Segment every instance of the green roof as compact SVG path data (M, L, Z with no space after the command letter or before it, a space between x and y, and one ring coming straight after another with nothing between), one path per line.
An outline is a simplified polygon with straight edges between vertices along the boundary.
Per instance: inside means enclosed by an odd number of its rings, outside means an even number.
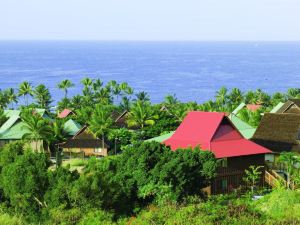
M4 110L4 113L7 117L18 116L20 115L20 110Z
M8 130L18 121L20 117L17 115L13 115L11 116L10 116L8 120L0 127L0 136L3 132L4 133Z
M240 110L242 109L247 105L245 103L241 103L232 113L232 114L237 115Z
M253 136L256 130L257 129L251 126L245 122L243 121L235 115L234 114L230 114L228 117L235 126L237 128L244 138L249 139Z
M174 131L170 132L166 134L161 135L157 137L156 137L146 140L148 142L154 141L156 142L160 142L160 143L166 140L171 137L174 133Z
M269 112L272 113L277 113L277 112L285 103L280 102Z
M69 135L73 136L83 127L80 124L75 121L71 119L69 119L64 125L64 132L65 132Z
M25 125L24 122L20 122L22 121L15 123L12 127L5 132L0 134L0 139L5 140L18 140L22 139L23 135L28 132L28 131L24 125Z

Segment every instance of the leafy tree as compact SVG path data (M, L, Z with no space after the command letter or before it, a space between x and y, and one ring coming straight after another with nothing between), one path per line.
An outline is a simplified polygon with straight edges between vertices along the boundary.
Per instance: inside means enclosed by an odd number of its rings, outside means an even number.
M43 197L48 185L47 171L49 163L47 155L28 152L23 155L17 156L15 160L11 163L3 167L1 173L1 184L5 197L7 197L12 208L16 213L20 213L28 218L38 220L40 209L46 206L43 200Z
M57 85L57 87L65 92L65 94L64 98L67 98L68 90L70 88L74 86L74 85L70 80L66 79L62 81Z

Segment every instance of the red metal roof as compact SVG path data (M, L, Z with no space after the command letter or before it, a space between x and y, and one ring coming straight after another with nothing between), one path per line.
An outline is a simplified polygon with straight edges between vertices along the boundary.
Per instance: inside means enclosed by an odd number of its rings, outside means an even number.
M64 109L58 116L59 118L63 118L67 117L71 112L72 114L72 111L68 109Z
M209 150L213 152L217 158L240 156L247 155L271 153L271 151L246 139L245 140L226 116L225 113L213 112L195 112L197 111L188 113L188 114L172 136L164 142L166 145L170 146L173 151L179 148L184 148L200 146L203 149Z
M247 104L246 106L248 110L253 111L253 112L258 110L258 109L262 107L261 105L253 104Z

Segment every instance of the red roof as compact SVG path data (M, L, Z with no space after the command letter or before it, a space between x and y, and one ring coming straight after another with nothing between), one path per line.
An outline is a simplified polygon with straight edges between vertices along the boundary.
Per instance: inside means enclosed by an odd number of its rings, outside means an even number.
M233 157L238 156L260 154L271 153L271 151L244 138L225 115L225 113L211 112L198 112L195 111L188 114L172 136L164 142L166 145L170 146L173 151L179 148L184 148L200 146L203 149L211 151L215 154L216 158Z
M63 118L67 117L70 113L74 113L72 111L68 109L64 109L58 116L59 118Z
M248 110L252 111L256 111L263 106L259 105L253 104L247 104L246 106Z

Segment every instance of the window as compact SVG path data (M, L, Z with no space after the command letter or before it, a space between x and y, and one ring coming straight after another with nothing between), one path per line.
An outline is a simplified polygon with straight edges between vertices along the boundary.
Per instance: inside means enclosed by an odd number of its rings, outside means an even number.
M227 188L228 184L227 179L222 179L221 184L222 191L223 190L227 190Z
M96 153L101 153L102 152L102 148L95 148L94 151Z
M265 161L268 162L274 162L275 161L274 158L274 154L265 154Z
M227 158L223 158L221 161L221 167L225 167L225 169L228 165L227 164Z

